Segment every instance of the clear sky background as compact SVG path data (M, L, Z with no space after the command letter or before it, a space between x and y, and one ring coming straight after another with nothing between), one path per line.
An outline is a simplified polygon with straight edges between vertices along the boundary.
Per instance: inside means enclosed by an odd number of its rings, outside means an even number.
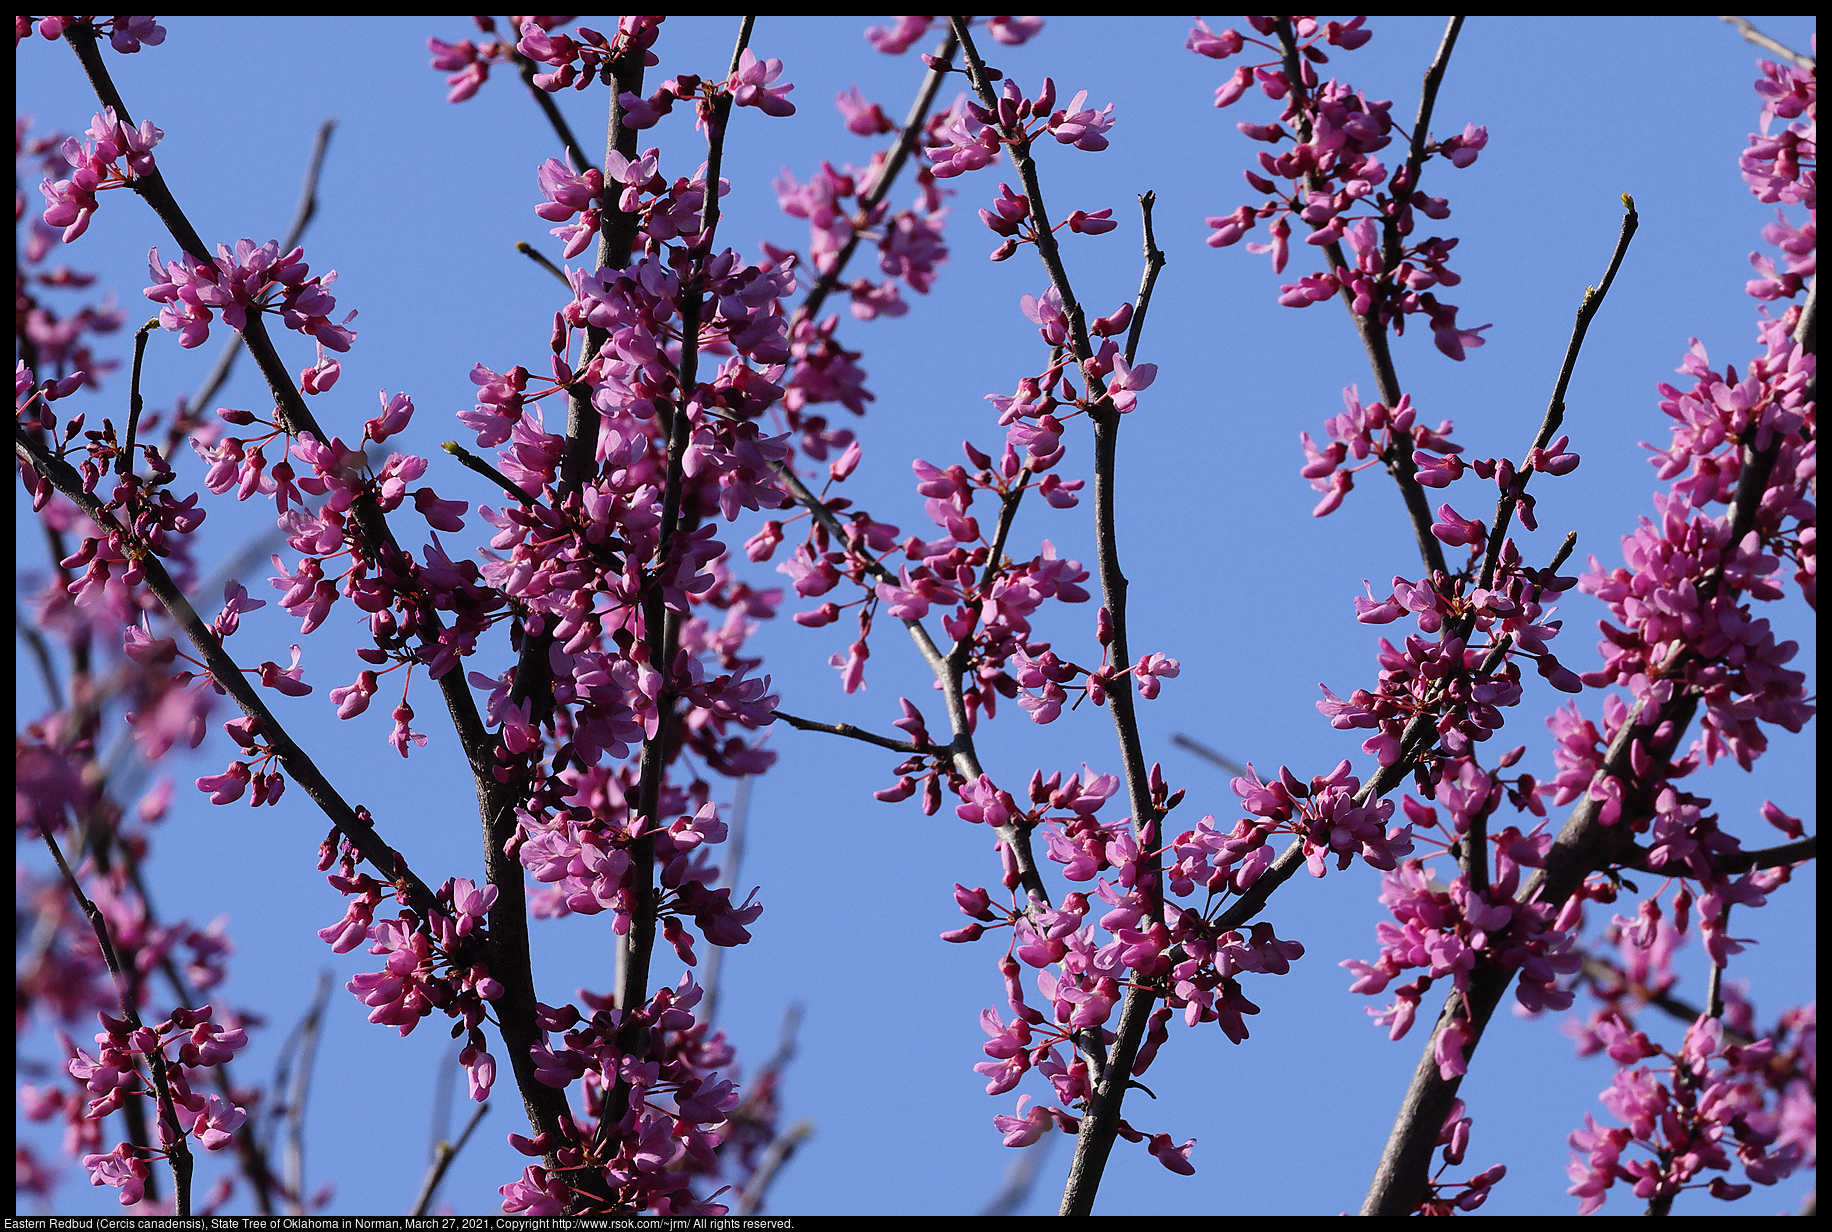
M1146 752L1188 796L1169 828L1238 815L1227 776L1170 744L1182 732L1243 761L1317 775L1360 749L1314 710L1319 680L1344 695L1373 681L1376 631L1353 621L1362 581L1418 576L1417 554L1390 482L1370 471L1339 514L1314 520L1296 436L1339 411L1343 386L1374 384L1341 308L1280 309L1277 286L1315 268L1301 249L1281 280L1262 256L1204 247L1205 219L1250 199L1239 173L1261 148L1234 129L1278 114L1258 92L1217 113L1211 93L1232 67L1184 52L1185 18L1054 18L1031 45L982 51L1032 93L1043 74L1118 116L1106 153L1039 147L1051 216L1112 207L1124 225L1105 237L1064 237L1076 290L1100 314L1135 295L1139 265L1135 195L1155 190L1157 239L1169 256L1139 354L1160 373L1121 433L1120 549L1131 587L1133 651L1172 654L1184 671L1140 711ZM1567 530L1611 566L1655 487L1640 441L1667 442L1656 393L1697 336L1720 368L1757 353L1747 259L1772 213L1749 194L1735 163L1758 119L1756 51L1714 18L1469 20L1436 105L1438 136L1484 123L1491 142L1471 169L1429 164L1424 188L1450 198L1463 325L1495 324L1464 364L1438 355L1422 322L1395 346L1399 376L1427 420L1453 419L1468 456L1521 455L1546 405L1579 297L1604 271L1626 190L1637 198L1642 229L1583 353L1565 422L1583 466L1536 489L1542 529L1522 550L1543 563ZM524 238L558 257L536 205L535 166L560 150L517 78L500 70L472 102L451 106L424 39L472 37L468 18L179 18L164 46L109 61L133 114L166 130L158 164L207 242L274 238L287 226L316 125L338 118L306 253L315 271L336 268L339 310L361 309L340 385L316 404L323 422L354 439L381 389L410 391L420 408L402 449L430 456L439 494L497 506L500 496L436 452L472 399L471 365L542 367L560 287L512 249ZM775 1213L967 1214L987 1201L1013 1159L990 1124L1018 1095L984 1096L979 1009L1002 1004L998 939L950 947L936 935L961 923L950 886L997 882L990 835L951 816L874 802L896 755L777 726L778 766L754 785L740 894L762 885L756 941L726 955L720 1021L753 1067L769 1056L787 1006L806 1011L782 1092L784 1117L816 1128L770 1195ZM1250 1041L1178 1027L1125 1114L1138 1128L1197 1140L1194 1177L1172 1176L1139 1146L1117 1145L1097 1210L1133 1214L1328 1214L1356 1209L1427 1032L1389 1043L1337 962L1376 956L1378 874L1359 867L1283 887L1264 916L1309 951L1288 976L1251 979ZM1002 435L986 402L1046 362L1017 299L1048 286L1032 252L989 265L995 239L975 218L1012 171L1007 163L952 181L951 262L902 320L841 323L878 399L858 428L866 457L847 494L908 533L929 534L909 461L958 462L963 437L995 452ZM326 823L298 790L273 809L213 808L188 783L228 761L221 735L161 768L182 783L151 865L161 915L230 919L238 949L222 996L270 1016L237 1065L243 1082L266 1074L324 967L342 983L377 963L363 951L336 957L314 935L344 908L312 863ZM867 160L875 144L847 133L831 99L854 82L900 120L923 72L916 55L881 57L860 34L885 18L762 18L751 45L785 62L795 117L733 116L721 241L755 259L760 239L806 251L806 225L778 212L770 178ZM482 876L475 802L451 729L431 688L414 699L431 744L404 767L386 742L387 707L339 724L326 695L354 677L358 626L346 607L305 644L307 699L275 699L277 712L428 881ZM334 1213L404 1212L425 1167L435 1072L451 1059L439 1020L402 1041L339 988L326 1022L309 1120L308 1185L335 1184ZM1565 1135L1595 1112L1612 1063L1576 1060L1559 1021L1498 1014L1461 1090L1476 1123L1465 1169L1509 1163L1487 1213L1568 1213ZM846 698L825 659L852 639L850 621L809 632L786 618L756 638L785 711L887 731L903 695L943 722L924 667L890 620L880 623L864 691ZM1751 981L1761 1022L1815 995L1814 876L1810 868L1732 930L1761 938L1729 971ZM1119 769L1109 715L1086 708L1039 729L1013 705L977 737L989 773L1015 791L1032 772ZM1691 782L1751 846L1777 838L1755 813L1766 797L1815 826L1812 728L1777 739L1753 777L1723 765ZM135 198L115 191L66 259L117 287L131 327L142 318L146 249L177 250ZM1329 66L1409 122L1444 18L1376 18L1372 43ZM488 1214L523 1164L502 1136L527 1128L505 1065L490 1115L441 1192L457 1211ZM608 916L536 925L537 983L550 1004L612 983ZM96 108L67 46L21 45L17 105L43 130L81 131ZM670 18L648 78L725 72L736 19ZM1050 538L1065 556L1093 562L1092 500L1067 513L1028 503L1012 535L1017 555ZM198 387L225 330L197 353L156 335L144 379L150 406ZM284 657L299 628L273 605L264 565L247 582L268 603L229 645L245 663ZM1524 768L1551 772L1543 716L1565 700L1533 677L1503 739L1529 746ZM202 542L218 558L263 531L270 506L212 500ZM1578 671L1593 667L1597 604L1572 592L1557 653ZM1813 1180L1799 1177L1729 1209L1689 1193L1675 1213L1794 1211ZM672 177L704 161L684 110L650 133ZM605 100L599 91L559 98L588 151L602 150ZM70 1160L55 1208L65 1214L119 1210ZM1768 614L1814 678L1811 615L1795 597ZM1049 612L1040 629L1086 659L1092 605ZM1059 1136L1024 1212L1053 1212L1072 1148ZM265 407L257 374L244 362L219 405ZM1759 28L1807 50L1809 18L1755 17ZM1681 995L1702 1001L1705 963L1696 943L1683 951ZM1450 493L1464 514L1487 517L1493 491L1472 479ZM1086 428L1077 420L1062 474L1091 474ZM117 375L89 414L119 414L127 384ZM20 715L44 704L20 652ZM509 662L500 643L466 665L493 674ZM21 526L21 568L40 560L41 539ZM294 370L311 359L295 334L281 348ZM42 1029L25 1042L27 1056L51 1055ZM1640 1213L1619 1186L1606 1211ZM788 580L740 560L757 585ZM53 1155L58 1134L21 1123ZM736 549L756 518L721 534ZM1672 1045L1682 1029L1647 1018Z

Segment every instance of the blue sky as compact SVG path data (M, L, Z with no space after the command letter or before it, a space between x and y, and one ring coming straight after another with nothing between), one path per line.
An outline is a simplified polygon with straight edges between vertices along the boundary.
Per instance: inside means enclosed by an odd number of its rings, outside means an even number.
M1170 254L1139 355L1161 373L1121 433L1121 553L1132 587L1132 648L1176 656L1184 672L1140 711L1146 751L1189 796L1173 823L1232 812L1226 777L1170 744L1182 732L1239 759L1313 775L1360 751L1315 712L1319 680L1344 695L1372 680L1375 631L1354 623L1351 596L1418 567L1396 494L1372 472L1333 518L1313 520L1296 437L1338 411L1343 386L1374 384L1340 308L1279 309L1276 286L1310 270L1301 251L1281 280L1263 256L1204 247L1205 219L1247 200L1239 172L1259 150L1233 124L1276 117L1257 92L1219 114L1209 100L1228 68L1183 51L1183 18L1056 18L1030 46L982 50L1031 92L1044 74L1118 116L1104 154L1048 145L1040 169L1053 216L1112 207L1123 226L1105 237L1068 237L1070 273L1085 302L1103 314L1134 294L1139 271L1134 196L1155 190L1157 241ZM1450 198L1463 324L1495 323L1466 363L1444 360L1421 328L1395 345L1400 378L1427 420L1453 419L1470 456L1522 453L1548 398L1579 296L1603 272L1626 190L1637 198L1642 229L1579 364L1565 423L1584 465L1539 491L1541 530L1522 550L1543 561L1566 531L1610 565L1654 488L1641 442L1667 439L1655 392L1697 336L1719 367L1753 353L1755 304L1741 291L1768 212L1737 177L1736 158L1757 121L1755 50L1714 19L1471 19L1436 104L1438 135L1486 124L1491 142L1471 169L1430 164L1425 189ZM496 495L435 452L472 399L471 365L540 367L559 287L512 248L522 238L559 256L534 208L536 165L559 151L518 80L501 72L468 104L448 105L423 40L471 36L468 18L169 18L166 45L110 62L134 115L166 130L159 166L207 241L273 238L287 224L316 125L339 119L306 252L315 270L337 268L339 309L359 308L358 339L319 415L353 437L381 389L411 391L420 409L404 447L430 457L440 495L497 504ZM979 1009L1001 1003L994 942L949 947L935 935L960 923L950 886L997 879L989 835L951 817L873 801L896 756L777 727L778 766L755 784L741 889L763 887L755 943L726 955L721 1022L754 1065L770 1053L786 1006L806 1009L782 1107L816 1128L771 1195L778 1213L971 1213L995 1190L1010 1159L989 1122L1016 1099L982 1094ZM1173 1177L1139 1147L1117 1147L1098 1210L1115 1213L1325 1213L1356 1209L1424 1035L1388 1043L1336 963L1375 955L1377 875L1360 867L1284 887L1264 917L1309 950L1291 973L1247 988L1264 1010L1239 1048L1213 1030L1176 1030L1126 1114L1139 1128L1197 1140L1195 1177ZM963 437L993 449L1002 436L985 401L1045 362L1017 300L1048 285L1032 255L989 265L994 238L975 218L1011 172L1003 165L952 181L951 262L904 319L840 325L876 392L851 496L909 534L927 530L909 461L956 462ZM275 809L215 808L184 786L156 840L155 895L164 916L230 917L238 946L226 995L270 1017L239 1065L246 1080L263 1075L325 966L343 983L373 960L331 954L313 933L343 910L312 864L325 824L297 791ZM916 56L880 57L860 35L876 18L762 18L751 45L785 62L795 117L734 117L722 241L754 257L761 239L806 250L805 225L778 212L770 179L868 158L874 144L847 133L830 100L852 83L901 118L922 71ZM307 1180L336 1184L335 1213L396 1213L410 1203L425 1159L430 1095L447 1043L435 1023L400 1041L340 990L332 999L311 1110ZM475 808L453 737L431 692L416 704L432 743L405 768L388 745L385 709L339 724L325 695L351 678L357 629L346 617L306 641L305 670L318 691L278 712L428 880L481 875ZM1462 1090L1476 1123L1466 1173L1503 1160L1511 1167L1487 1211L1567 1213L1564 1136L1594 1111L1609 1063L1575 1060L1557 1022L1499 1014ZM786 620L757 637L785 711L887 731L903 695L940 720L923 667L883 621L862 693L846 698L825 659L850 640L849 622L810 632ZM1741 924L1763 940L1735 962L1764 1020L1816 994L1811 869ZM1086 709L1040 729L1011 707L978 736L989 773L1015 789L1033 770L1119 769L1109 718ZM1769 797L1814 827L1812 727L1775 743L1753 776L1720 765L1693 785L1750 844L1773 838L1755 811ZM1330 66L1409 121L1443 18L1379 18L1370 44ZM176 248L136 200L113 192L68 260L103 274L137 323L148 247ZM19 47L18 107L45 129L81 130L96 107L67 48L34 40ZM522 1163L502 1137L526 1126L509 1082L442 1193L459 1211L490 1212ZM549 1003L611 982L607 918L536 925L537 981ZM649 76L724 73L735 21L670 18ZM1048 537L1065 556L1093 562L1091 500L1073 512L1027 509L1013 533L1018 552ZM166 336L148 351L150 404L197 386L215 351L181 352ZM1537 773L1551 767L1541 716L1564 700L1534 679L1508 730ZM230 644L248 662L283 657L298 628L270 603ZM260 508L217 501L204 531L205 554L225 555L264 528ZM704 158L683 112L652 131L668 175L689 174ZM1560 658L1588 670L1598 605L1572 594ZM120 1209L70 1162L56 1208L69 1214ZM1796 601L1768 614L1812 678L1811 615ZM560 98L587 150L601 150L604 99L598 92ZM1071 1150L1060 1140L1025 1211L1054 1211ZM1798 1178L1735 1208L1749 1214L1795 1209L1811 1181ZM1086 645L1092 606L1053 613L1045 635ZM182 782L222 769L221 739L169 768ZM218 402L256 407L264 395L246 363ZM1791 46L1809 46L1809 19L1751 18ZM1704 962L1691 946L1681 993L1702 999ZM1072 431L1064 475L1089 473L1088 443ZM1491 499L1467 482L1450 497L1468 515ZM115 379L91 414L115 413L126 385ZM22 661L19 712L42 704ZM497 645L472 665L492 675L509 661ZM28 526L17 543L27 566L42 549ZM289 366L311 357L287 334ZM1680 1213L1719 1213L1688 1195Z

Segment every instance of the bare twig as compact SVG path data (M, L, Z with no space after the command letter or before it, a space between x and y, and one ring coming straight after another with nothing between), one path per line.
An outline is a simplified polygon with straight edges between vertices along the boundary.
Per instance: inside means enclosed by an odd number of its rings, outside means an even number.
M812 1135L814 1128L813 1122L804 1119L797 1122L785 1133L777 1137L766 1150L751 1178L738 1198L734 1210L737 1215L750 1215L758 1210L770 1186L792 1157L798 1146Z
M723 888L736 890L743 860L752 787L752 777L746 776L737 780L733 801L726 816L727 832L720 880ZM710 1029L716 1021L721 991L721 979L725 947L708 945L699 982L703 994L698 1016Z
M1816 70L1816 61L1814 57L1794 50L1764 34L1741 16L1723 15L1719 19L1734 26L1745 40L1773 53L1800 68L1810 71Z
M143 362L149 334L159 325L158 318L153 318L141 326L134 334L134 349L131 367L129 410L121 451L117 458L116 473L124 478L133 474L133 454L138 427L144 404L141 388Z
M421 1190L412 1212L414 1216L426 1216L437 1190L452 1162L462 1150L484 1116L489 1110L490 1104L486 1102L479 1105L469 1120L456 1143L440 1141L435 1148L434 1159L423 1182Z
M332 975L328 969L320 972L314 994L306 1012L290 1033L279 1054L272 1089L275 1105L272 1112L277 1130L283 1122L285 1139L283 1162L285 1173L284 1191L295 1215L305 1214L304 1145L304 1120L315 1063L315 1053L323 1017L332 989Z
M529 258L570 289L570 283L565 273L541 252L525 241L517 241L515 246L516 250Z
M16 601L15 608L17 633L27 644L39 668L42 679L54 709L60 711L65 710L65 701L62 686L51 657L48 645L34 622L30 620Z
M1614 995L1613 989L1619 989L1662 1011L1677 1021L1688 1026L1697 1021L1703 1012L1688 1002L1667 992L1658 992L1634 981L1610 961L1586 953L1583 958L1582 973L1585 979L1602 986L1604 995ZM1736 1046L1746 1046L1754 1042L1753 1038L1725 1023L1723 1031L1725 1041Z
M1238 776L1245 776L1251 772L1248 767L1221 754L1188 736L1179 733L1172 735L1171 739L1173 744L1195 754L1231 774Z
M1046 1134L1029 1146L1021 1149L1008 1167L1005 1178L999 1190L993 1194L977 1213L979 1217L997 1218L1015 1214L1028 1198L1038 1175L1052 1148L1056 1134Z
M502 474L499 469L466 449L455 441L445 441L441 447L443 451L456 458L461 465L490 480L519 502L526 505L538 504L537 498Z
M1597 286L1587 288L1581 301L1555 387L1540 427L1534 438L1532 449L1542 449L1551 442L1563 422L1566 393L1591 322L1606 298L1638 227L1638 216L1632 197L1625 193L1621 199L1625 210L1616 244L1602 280ZM1515 486L1501 494L1493 519L1478 587L1486 590L1492 585L1511 516L1525 489L1533 468L1523 459Z
M923 744L881 736L864 730L850 724L829 724L803 718L778 710L773 712L774 717L788 723L799 730L829 733L854 739L893 751L912 754L946 755L949 750L930 744Z
M115 981L122 1017L136 1035L145 1029L111 937L105 916L87 896L68 864L49 827L40 825L40 833L67 887L90 924L105 962ZM190 1215L193 1161L188 1144L188 1135L180 1130L162 1049L153 1049L145 1053L155 1090L162 1124L170 1127L171 1138L164 1148L174 1178L176 1214L182 1218Z

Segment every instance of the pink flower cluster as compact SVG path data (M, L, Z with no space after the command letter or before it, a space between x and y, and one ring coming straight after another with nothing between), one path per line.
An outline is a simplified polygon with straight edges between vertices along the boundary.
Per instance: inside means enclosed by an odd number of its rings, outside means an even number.
M500 891L494 885L478 886L466 878L450 878L437 893L437 908L423 915L402 905L395 919L376 921L375 911L392 887L398 903L405 893L356 870L356 849L345 840L339 849L336 830L319 849L321 872L337 861L340 868L328 876L329 883L349 900L343 918L317 933L337 953L346 953L369 941L371 955L386 955L382 971L356 974L345 987L369 1009L369 1022L396 1027L404 1037L436 1010L455 1021L453 1036L468 1036L459 1061L467 1069L471 1097L478 1102L486 1100L496 1075L496 1062L487 1050L481 1027L488 1014L487 1005L503 997L503 985L491 974L487 961L486 918Z
M1088 92L1081 90L1065 108L1055 109L1056 87L1046 76L1036 98L1027 98L1013 80L1005 79L996 109L991 111L970 99L946 117L934 133L935 143L926 150L937 178L949 178L980 169L997 160L1002 145L1027 145L1046 132L1060 143L1095 153L1108 148L1106 133L1114 126L1113 103L1098 111L1083 107Z
M167 32L153 16L47 16L37 19L24 15L15 15L15 45L35 33L49 41L58 41L73 27L85 28L99 34L106 33L113 49L122 54L135 54L144 46L159 46L164 42Z
M121 1205L132 1206L143 1199L149 1159L160 1158L180 1133L195 1137L206 1150L218 1150L229 1143L246 1118L245 1110L217 1095L202 1095L193 1090L196 1072L222 1064L248 1043L244 1029L212 1023L213 1006L205 1005L195 1010L178 1009L166 1020L152 1027L133 1028L129 1022L101 1014L105 1030L94 1037L99 1049L95 1057L70 1043L73 1056L66 1067L91 1098L80 1114L86 1119L98 1122L131 1098L153 1098L155 1084L140 1071L157 1057L172 1096L176 1127L165 1120L162 1109L156 1109L162 1150L145 1156L125 1141L110 1153L83 1156L93 1185L119 1187ZM49 1116L42 1101L34 1111Z
M773 183L783 213L808 220L810 231L809 259L821 274L834 270L843 252L860 241L871 241L878 249L882 282L861 275L844 285L851 298L851 313L860 320L902 316L907 310L895 280L900 278L919 294L927 294L934 281L937 267L946 261L944 191L935 186L930 168L920 167L916 177L921 193L920 207L892 212L888 201L879 201L869 212L863 207L878 178L886 172L889 151L880 150L865 169L849 166L842 173L826 163L806 184L798 184L786 170ZM800 258L791 251L765 247L773 259Z
M1429 1195L1415 1213L1430 1216L1450 1216L1460 1212L1474 1211L1484 1204L1492 1189L1507 1173L1506 1164L1497 1164L1463 1182L1442 1180L1435 1174L1429 1182ZM1468 1148L1474 1118L1466 1115L1464 1101L1458 1099L1453 1102L1436 1144L1442 1147L1443 1166L1454 1167L1461 1164Z
M1298 308L1345 294L1355 313L1403 333L1407 315L1422 313L1428 318L1439 350L1460 361L1468 348L1482 345L1481 327L1463 328L1457 324L1457 306L1440 302L1432 289L1461 282L1446 264L1458 240L1433 237L1409 244L1418 212L1435 221L1449 216L1447 201L1419 192L1410 163L1394 173L1374 155L1392 143L1391 105L1333 80L1321 84L1313 66L1328 60L1319 43L1354 50L1371 37L1359 17L1347 25L1306 18L1261 17L1248 18L1259 35L1289 37L1298 55L1299 79L1293 81L1281 46L1228 29L1218 35L1199 22L1185 46L1199 54L1222 60L1253 44L1273 57L1257 65L1242 65L1215 96L1218 108L1235 103L1255 82L1270 99L1287 101L1278 123L1237 125L1247 137L1276 146L1289 139L1290 151L1259 154L1260 173L1245 171L1250 187L1271 198L1260 205L1242 205L1230 215L1209 218L1211 247L1236 244L1262 220L1273 219L1269 244L1248 243L1248 251L1271 254L1275 273L1282 273L1288 261L1293 217L1312 228L1307 243L1327 249L1332 267L1282 287L1279 303ZM1459 168L1472 164L1487 142L1487 130L1471 124L1460 134L1427 146L1427 156L1442 156ZM1339 244L1346 239L1353 261L1342 259Z
M864 36L881 54L900 55L927 33L937 18L931 16L902 16L895 27L868 27ZM983 19L986 30L1001 44L1009 46L1021 45L1042 31L1045 23L1043 18L1034 16L991 16ZM978 20L970 19L970 24L979 24Z
M243 331L249 311L278 313L285 326L314 338L321 346L337 352L348 352L356 334L346 326L357 314L353 311L338 325L328 319L337 303L325 288L337 278L335 272L311 277L300 246L282 256L277 240L258 246L250 239L242 239L232 251L220 243L213 263L203 263L188 255L161 268L156 247L149 256L149 272L152 282L143 292L148 299L164 305L158 317L165 330L180 332L180 346L193 349L205 341L217 312L232 329Z
M55 181L47 176L40 188L47 203L42 220L51 227L61 227L63 243L72 243L85 232L97 208L96 192L127 186L132 180L153 174L156 164L151 151L165 134L146 119L135 130L119 122L111 106L93 118L86 134L92 139L86 143L67 137L59 152L72 169L69 178Z
M1361 623L1386 624L1410 613L1424 637L1408 635L1401 649L1382 637L1378 659L1381 667L1376 690L1357 689L1345 700L1325 686L1318 708L1337 729L1375 729L1362 746L1384 766L1398 764L1404 751L1401 738L1415 715L1433 714L1442 755L1458 757L1502 727L1505 710L1521 701L1519 657L1534 659L1538 673L1564 692L1581 692L1581 682L1547 648L1562 626L1539 601L1545 592L1566 590L1577 581L1522 566L1511 539L1503 544L1496 584L1487 590L1472 585L1471 570L1414 583L1396 576L1389 596L1354 600ZM1446 504L1433 531L1447 542L1455 542L1454 514ZM1483 525L1474 523L1472 555L1484 547Z
M1350 991L1376 996L1405 971L1423 967L1423 976L1397 989L1395 1003L1384 1010L1368 1011L1397 1040L1409 1031L1424 993L1439 979L1450 978L1459 989L1467 989L1468 976L1477 964L1520 973L1515 997L1529 1012L1570 1007L1574 994L1557 984L1558 977L1578 971L1583 958L1573 947L1568 921L1555 920L1549 906L1514 902L1522 867L1541 866L1550 841L1545 835L1524 836L1511 827L1491 837L1499 869L1495 882L1478 889L1462 874L1446 885L1436 882L1420 860L1409 860L1384 876L1381 900L1392 912L1395 920L1375 926L1382 952L1373 964L1351 958L1339 964L1357 977ZM1449 1048L1439 1059L1446 1078L1464 1072L1465 1059L1459 1048ZM1408 812L1425 811L1408 798ZM1467 832L1467 824L1459 817L1459 832Z
M726 1038L693 1015L703 993L686 974L675 989L659 989L647 1003L626 1014L613 1008L613 999L581 991L590 1017L572 1005L538 1008L544 1041L533 1049L537 1080L559 1090L580 1082L584 1109L563 1124L562 1137L510 1135L510 1143L526 1156L556 1155L560 1171L534 1164L524 1169L521 1179L500 1187L505 1213L532 1216L641 1210L681 1216L717 1216L729 1212L723 1203L697 1197L689 1185L698 1177L718 1175L717 1150L733 1131L732 1116L741 1101L735 1084L719 1072L730 1069L736 1057ZM627 1088L627 1111L610 1120L609 1094Z
M1619 1180L1630 1184L1637 1199L1668 1200L1686 1188L1706 1188L1716 1199L1733 1200L1749 1193L1753 1185L1716 1177L1701 1185L1702 1174L1741 1167L1749 1182L1771 1186L1811 1160L1811 1137L1800 1133L1812 1121L1815 1015L1811 1005L1793 1015L1772 1035L1741 1046L1728 1041L1722 1022L1706 1014L1693 1023L1678 1054L1659 1049L1638 1033L1618 1035L1609 1051L1623 1066L1601 1097L1606 1108L1624 1125L1605 1128L1587 1113L1585 1127L1570 1134L1572 1195L1580 1198L1579 1213L1590 1214L1604 1206L1608 1192ZM1665 1055L1672 1064L1657 1070L1635 1065L1638 1060ZM1639 1147L1654 1158L1624 1157L1630 1147Z
M1307 431L1299 434L1307 462L1300 472L1324 497L1313 510L1313 516L1325 516L1334 511L1354 485L1355 474L1376 464L1396 465L1401 454L1400 441L1408 441L1417 482L1426 487L1441 489L1462 476L1465 465L1459 455L1464 447L1448 439L1454 424L1446 419L1434 430L1419 422L1409 394L1403 395L1393 409L1378 402L1362 405L1357 385L1344 388L1345 413L1325 421L1328 444L1320 449ZM1359 465L1344 467L1344 461L1352 456ZM1575 456L1571 465L1556 473L1567 473L1575 464Z
M582 90L592 85L607 62L628 49L641 50L645 67L660 62L648 49L655 43L663 16L627 16L620 18L617 34L610 41L596 31L580 26L577 39L550 33L574 18L561 16L528 16L520 18L518 41L506 42L500 37L480 46L468 39L454 44L435 38L427 39L433 69L448 73L448 102L465 102L487 81L493 64L516 61L520 56L550 66L550 71L534 74L534 86L552 93L569 86ZM472 20L486 35L497 32L494 17L476 15Z

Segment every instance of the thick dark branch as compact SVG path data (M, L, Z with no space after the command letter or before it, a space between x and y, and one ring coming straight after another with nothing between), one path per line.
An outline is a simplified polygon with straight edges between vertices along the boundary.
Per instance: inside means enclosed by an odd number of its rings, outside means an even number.
M1618 778L1625 786L1622 813L1611 826L1601 823L1602 802L1585 796L1574 809L1549 851L1545 866L1535 872L1517 897L1520 902L1540 902L1558 910L1593 869L1620 862L1630 844L1634 817L1652 814L1649 786L1659 782L1696 709L1698 697L1683 692L1664 708L1644 697L1636 705L1610 745L1598 774ZM1466 1059L1472 1058L1489 1019L1512 981L1515 972L1480 963L1470 977L1468 993L1452 990L1424 1049L1362 1210L1363 1215L1404 1215L1416 1209L1425 1195L1430 1161L1437 1137L1461 1083L1461 1077L1442 1078L1435 1057L1436 1037L1452 1023L1461 1020L1468 1041ZM1646 780L1633 773L1630 748L1639 740L1653 764Z
M1793 865L1816 859L1816 835L1810 835L1789 843L1763 849L1737 851L1713 857L1711 863L1714 874L1727 878L1754 870ZM1631 845L1629 854L1623 861L1624 867L1660 876L1689 877L1697 875L1684 865L1669 863L1656 866L1647 861L1648 852L1637 845Z

